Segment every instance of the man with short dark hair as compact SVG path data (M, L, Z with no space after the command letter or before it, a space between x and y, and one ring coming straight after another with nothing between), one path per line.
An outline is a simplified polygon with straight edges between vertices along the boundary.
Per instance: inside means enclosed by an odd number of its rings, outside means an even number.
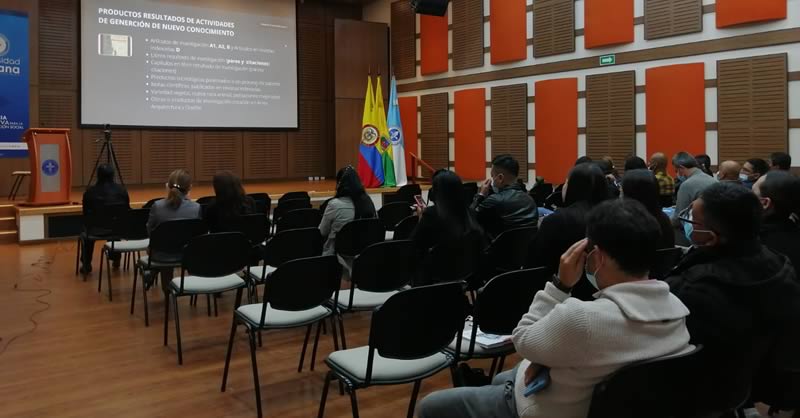
M795 352L797 345L797 325L800 318L797 302L800 298L800 285L795 280L795 271L788 259L773 252L758 242L762 217L762 205L753 193L742 186L730 183L720 183L708 187L680 218L687 236L693 247L667 279L674 293L684 302L691 312L687 323L693 344L703 344L700 378L696 383L704 390L703 396L709 404L719 406L727 402L745 400L729 398L733 396L746 396L755 375L762 368L798 367Z
M114 182L115 172L111 165L101 164L97 167L97 183L86 190L83 196L82 206L84 215L91 213L101 213L106 206L117 205L129 205L129 197L126 188ZM93 257L94 240L87 238L96 231L86 231L81 235L82 247L82 265L80 270L82 274L89 274L92 270L91 262ZM120 254L112 255L115 267L119 265Z
M538 212L536 203L531 196L527 194L523 185L518 180L520 168L518 163L511 155L499 155L492 161L491 178L485 181L478 194L474 198L470 208L475 212L478 221L490 237L494 237L507 230L521 227L538 226Z
M691 154L684 152L680 152L673 156L672 163L676 171L678 178L681 183L677 193L675 211L672 216L673 224L679 226L678 215L685 210L698 195L708 187L717 182L714 178L704 173L700 168L696 160Z
M689 310L670 292L667 283L648 279L648 271L656 256L656 243L660 234L659 224L638 201L614 199L600 204L587 215L587 238L576 243L562 255L558 274L535 297L529 309L513 332L512 341L523 361L512 370L496 376L492 385L481 387L464 387L435 392L421 401L418 417L423 418L513 418L520 417L543 418L586 418L595 386L623 366L640 361L683 353L691 349L686 323ZM582 301L570 296L571 290L585 274L589 282L598 290L593 301ZM551 383L546 389L526 396L526 387L538 374L549 373Z
M798 201L800 197L800 179L785 171L772 171L759 178L753 186L753 192L760 199L764 212L764 216L760 236L762 243L774 251L787 256L795 268L796 272L800 274L800 228L792 218L793 215L799 212Z
M753 184L762 176L769 171L769 165L765 160L758 158L751 158L743 164L740 176L741 184L749 189L752 189Z
M791 169L792 158L788 153L782 152L773 152L770 157L770 169L773 171L790 171Z

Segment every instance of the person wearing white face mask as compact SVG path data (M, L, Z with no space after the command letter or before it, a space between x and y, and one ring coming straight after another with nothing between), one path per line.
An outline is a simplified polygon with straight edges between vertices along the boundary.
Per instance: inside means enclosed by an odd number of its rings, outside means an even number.
M797 330L800 319L800 285L795 280L795 269L786 257L773 252L758 241L763 214L762 203L749 189L733 183L720 183L707 187L680 217L686 235L693 247L666 278L672 290L692 312L687 324L694 344L703 344L697 384L704 389L704 399L716 405L743 401L753 383L759 380L755 376L765 368L789 366L798 369L796 350L800 341Z
M419 418L514 418L518 417L565 418L586 418L591 403L594 387L621 367L639 361L680 354L692 349L686 325L688 310L670 291L666 283L648 279L648 271L655 258L656 244L660 231L658 223L639 202L631 200L611 200L598 205L587 216L587 238L574 244L562 255L558 275L539 292L514 331L512 339L517 352L524 360L512 370L498 375L490 386L457 388L433 393L420 402ZM597 289L596 300L585 302L569 296L572 289L584 275L584 268L588 278ZM526 397L527 384L545 370L549 371L549 386Z

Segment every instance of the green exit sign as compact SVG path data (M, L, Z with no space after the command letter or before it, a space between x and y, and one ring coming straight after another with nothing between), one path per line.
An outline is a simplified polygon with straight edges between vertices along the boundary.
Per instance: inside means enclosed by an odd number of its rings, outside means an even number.
M601 66L614 65L616 64L616 58L614 54L610 54L612 55L605 55L600 57L599 61Z

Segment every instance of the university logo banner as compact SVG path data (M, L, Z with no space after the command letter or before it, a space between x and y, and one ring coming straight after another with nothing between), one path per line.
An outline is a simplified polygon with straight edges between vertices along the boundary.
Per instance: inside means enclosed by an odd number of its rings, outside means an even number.
M19 12L0 10L0 158L13 158L28 157L27 147L22 138L24 132L29 126L29 27L27 14Z

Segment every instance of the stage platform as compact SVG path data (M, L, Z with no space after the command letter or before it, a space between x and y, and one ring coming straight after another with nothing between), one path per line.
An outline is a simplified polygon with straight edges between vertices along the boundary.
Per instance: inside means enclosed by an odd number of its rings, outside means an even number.
M71 196L72 204L53 206L26 206L21 201L12 202L0 200L0 206L8 207L13 204L19 243L33 243L47 240L70 239L75 237L81 232L82 196L84 188L74 188ZM245 183L246 193L269 193L274 208L283 193L294 191L307 191L311 197L312 205L316 207L335 195L336 180L309 181L294 181L258 182ZM165 185L137 186L128 187L132 208L141 208L148 200L166 196ZM384 197L395 193L399 188L381 188L367 190L377 209L383 205ZM214 195L212 184L195 184L190 194L191 199ZM430 185L421 185L425 196Z

